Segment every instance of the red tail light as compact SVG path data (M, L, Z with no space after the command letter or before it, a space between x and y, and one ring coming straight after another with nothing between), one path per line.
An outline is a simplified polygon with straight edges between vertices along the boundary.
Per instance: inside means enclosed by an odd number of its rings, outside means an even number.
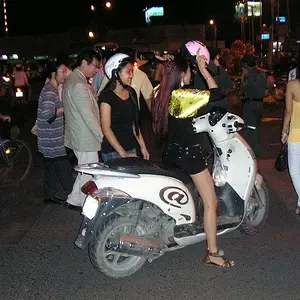
M90 181L86 182L82 187L81 190L84 194L89 195L90 195L97 191L98 189L94 181Z

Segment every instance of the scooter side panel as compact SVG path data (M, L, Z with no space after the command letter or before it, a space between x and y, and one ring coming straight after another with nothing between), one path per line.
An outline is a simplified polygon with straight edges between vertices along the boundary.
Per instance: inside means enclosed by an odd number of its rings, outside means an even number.
M250 147L244 139L238 134L236 134L235 138L226 141L216 146L221 148L223 152L221 156L222 163L225 168L227 176L227 181L242 199L247 200L251 194L255 180L255 176L257 172L257 164L255 156L252 151Z
M194 201L187 187L180 181L174 178L156 175L143 174L138 178L119 178L101 177L95 180L98 188L112 187L120 190L131 196L132 198L141 199L154 204L160 208L164 213L174 218L177 225L191 223L196 220L196 215Z

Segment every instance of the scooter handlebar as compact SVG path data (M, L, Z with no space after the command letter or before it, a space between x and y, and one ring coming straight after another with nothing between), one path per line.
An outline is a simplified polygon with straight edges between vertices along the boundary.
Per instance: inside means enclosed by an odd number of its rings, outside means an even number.
M255 130L256 128L255 126L247 125L247 124L236 121L235 123L234 121L234 126L237 128L245 128Z

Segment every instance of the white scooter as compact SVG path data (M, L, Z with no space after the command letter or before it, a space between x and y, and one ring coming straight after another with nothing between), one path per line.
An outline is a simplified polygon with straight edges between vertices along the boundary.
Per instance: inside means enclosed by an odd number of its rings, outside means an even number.
M82 249L89 245L89 253L91 261L95 268L106 275L115 278L128 276L136 272L147 260L151 262L166 252L182 248L205 240L206 236L203 228L203 210L199 196L190 177L179 169L167 169L163 164L136 158L122 158L109 161L105 164L99 163L80 165L74 167L79 173L91 174L94 180L88 181L81 189L87 196L82 209L83 220L75 244ZM269 206L268 191L262 178L257 172L257 164L255 156L249 146L237 131L247 126L240 117L222 110L216 110L194 120L194 128L196 133L205 131L209 133L214 145L214 162L212 174L218 199L218 207L217 234L221 235L232 231L238 228L248 234L254 234L264 226L268 214Z

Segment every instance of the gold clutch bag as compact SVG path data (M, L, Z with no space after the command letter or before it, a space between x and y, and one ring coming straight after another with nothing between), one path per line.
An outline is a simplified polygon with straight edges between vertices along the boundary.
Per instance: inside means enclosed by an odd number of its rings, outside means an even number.
M206 90L188 89L180 89L173 91L171 95L171 99L169 107L169 113L174 117L182 119L196 116L198 110L203 107L209 102L210 96L210 91Z

